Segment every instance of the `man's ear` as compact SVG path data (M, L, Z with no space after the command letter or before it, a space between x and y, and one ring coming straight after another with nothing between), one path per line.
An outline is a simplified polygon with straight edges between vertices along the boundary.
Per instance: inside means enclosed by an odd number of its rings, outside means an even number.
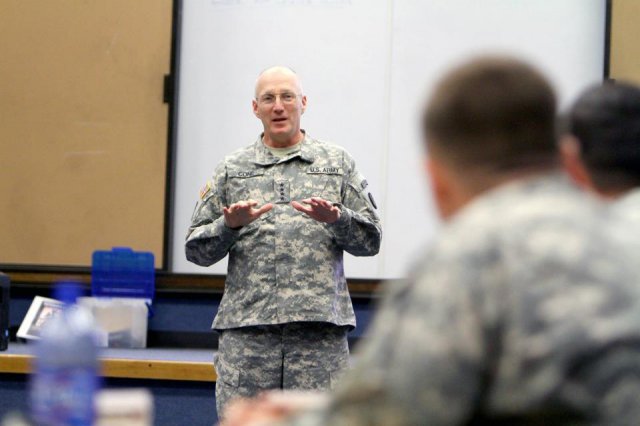
M580 145L579 141L573 135L566 135L561 138L559 147L562 164L565 171L570 177L576 185L583 189L590 191L595 191L596 189L593 184L591 177L582 159Z
M307 99L306 95L302 95L301 101L302 103L301 115L302 113L303 115L306 110L307 103Z
M452 214L452 206L453 192L449 175L445 166L431 155L428 155L424 161L424 166L430 182L429 181L438 212L442 219L445 219Z
M258 108L258 104L256 100L254 98L252 101L252 109L255 116L260 119L261 118L259 112Z
M430 155L425 157L423 161L424 169L429 180L429 183L434 195L440 191L442 185L440 173L438 164L433 159Z

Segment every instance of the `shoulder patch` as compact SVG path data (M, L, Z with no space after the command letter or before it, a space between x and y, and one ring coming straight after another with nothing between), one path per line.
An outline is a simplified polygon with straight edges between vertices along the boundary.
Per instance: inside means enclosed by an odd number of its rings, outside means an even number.
M211 190L213 186L211 182L212 181L207 181L207 183L200 189L199 196L202 201Z
M377 203L375 201L373 196L371 192L369 192L368 195L368 197L373 207L376 209L378 208Z

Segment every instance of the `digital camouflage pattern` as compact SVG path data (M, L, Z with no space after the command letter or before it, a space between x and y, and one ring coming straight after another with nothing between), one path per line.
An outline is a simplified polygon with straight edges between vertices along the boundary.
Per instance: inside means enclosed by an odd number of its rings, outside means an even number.
M289 420L288 425L399 425L520 424L637 424L640 415L640 252L637 248L637 233L628 239L609 229L618 226L611 218L611 209L588 198L559 176L548 176L508 184L476 199L443 228L439 237L406 282L389 285L367 339L356 351L355 366L345 376L325 408Z
M315 140L305 134L300 150L282 158L276 157L265 147L260 138L252 145L228 156L217 168L212 179L202 191L202 198L193 215L186 241L186 259L199 265L208 266L229 255L228 270L223 298L212 327L219 330L247 326L307 321L327 322L337 325L355 327L355 318L343 270L343 250L357 256L371 256L378 252L381 240L381 226L364 178L356 169L354 161L343 148ZM250 199L262 204L273 202L275 207L255 221L239 230L229 229L224 222L222 207ZM341 205L341 218L333 224L320 223L293 208L289 202L316 196Z
M621 215L624 219L629 221L637 226L640 225L640 187L630 191L615 202L614 207L617 213ZM638 237L640 240L640 233Z
M235 397L251 397L266 389L327 390L332 389L349 364L349 350L347 340L347 328L323 323L291 323L291 324L248 327L224 330L220 337L220 350L215 360L215 365L218 376L216 387L216 401L217 411L220 415L229 401Z

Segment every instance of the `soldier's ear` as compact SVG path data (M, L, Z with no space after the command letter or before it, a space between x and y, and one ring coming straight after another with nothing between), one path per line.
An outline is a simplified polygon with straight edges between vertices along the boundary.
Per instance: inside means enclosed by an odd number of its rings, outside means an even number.
M442 218L446 217L445 210L447 195L447 187L445 178L438 163L430 155L424 158L424 167L436 206L441 217Z
M427 172L428 177L433 196L439 215L442 219L446 220L452 216L465 204L469 197L463 186L457 177L457 175L447 162L439 160L437 156L429 155L424 161L424 166Z
M252 109L255 116L260 119L261 118L259 113L258 104L256 100L254 98L252 101Z
M588 170L582 159L580 144L576 137L570 135L566 135L561 138L559 148L562 164L565 171L576 185L583 189L590 191L596 191L596 190Z
M302 95L301 101L302 103L301 115L302 113L303 115L306 110L307 103L307 99L306 95Z

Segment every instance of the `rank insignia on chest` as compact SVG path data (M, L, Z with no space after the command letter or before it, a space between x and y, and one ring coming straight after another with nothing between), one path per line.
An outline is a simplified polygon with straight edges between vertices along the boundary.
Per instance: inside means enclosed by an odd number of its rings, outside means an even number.
M274 181L274 186L276 198L276 204L285 204L291 202L290 195L290 183L288 180L283 179Z

